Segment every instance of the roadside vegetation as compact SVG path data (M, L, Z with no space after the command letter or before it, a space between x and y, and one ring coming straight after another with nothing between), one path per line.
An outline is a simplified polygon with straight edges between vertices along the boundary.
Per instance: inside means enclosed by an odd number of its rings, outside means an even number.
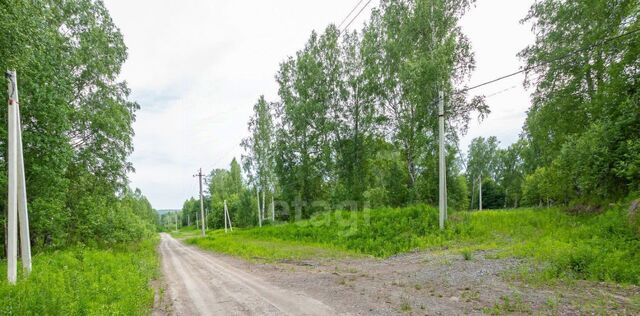
M6 232L0 235L0 315L141 315L149 313L153 300L153 290L149 281L157 275L158 263L155 252L158 217L148 200L140 190L130 188L127 174L134 169L128 159L133 149L133 125L139 105L129 99L130 90L125 82L118 79L121 68L128 55L122 35L102 2L94 0L42 1L6 0L0 6L0 69L17 71L23 139L31 243L33 252L33 273L28 277L20 275L15 286L7 284L6 249ZM7 198L7 146L1 145L0 196ZM0 133L4 145L7 138L7 111L0 111ZM0 213L0 226L7 228L7 212ZM0 99L7 101L6 89L1 90Z
M598 214L568 214L559 209L525 209L455 213L451 215L449 225L444 232L438 230L437 209L426 206L415 206L404 208L387 208L361 212L327 212L302 222L240 230L227 234L222 231L210 232L206 238L194 237L186 240L203 248L251 259L278 260L314 258L317 254L346 255L367 255L383 258L402 253L417 250L451 251L464 254L465 259L472 260L475 251L490 251L492 258L513 257L527 259L542 280L563 279L578 279L633 284L640 284L640 238L637 233L638 226L629 217L625 207L617 206Z
M15 286L0 281L0 296L3 302L0 306L0 314L5 315L149 315L154 301L154 292L150 285L151 281L158 276L158 263L156 249L158 238L136 243L116 245L108 248L74 247L63 250L41 252L33 257L34 270L28 278L20 278ZM6 262L0 263L0 279L6 280Z

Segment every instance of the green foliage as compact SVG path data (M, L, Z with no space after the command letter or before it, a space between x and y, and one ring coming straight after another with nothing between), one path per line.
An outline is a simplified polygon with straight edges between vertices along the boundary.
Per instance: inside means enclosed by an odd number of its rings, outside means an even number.
M3 299L3 303L0 307L0 314L7 315L148 315L154 300L154 293L150 286L151 280L157 276L159 266L156 252L157 238L140 243L114 246L113 248L99 249L76 247L61 251L45 252L35 255L33 259L34 270L28 278L20 278L16 285L6 284L6 262L0 263L0 295Z
M473 259L473 251L470 249L464 248L461 252L462 255L464 260L467 261L469 261Z
M543 167L555 169L561 174L563 188L569 191L560 193L570 199L581 199L614 201L623 197L636 188L640 182L637 172L637 145L640 133L640 99L637 62L640 56L637 33L609 41L604 40L637 31L640 27L638 12L640 4L637 0L624 0L613 3L606 0L583 0L571 1L543 0L534 4L525 20L532 22L537 41L520 53L530 68L529 84L534 85L533 105L528 113L524 135L529 145L527 156L530 171ZM579 48L580 52L559 60L553 60ZM531 67L545 63L545 67Z
M305 46L295 54L282 62L276 76L279 87L279 101L270 103L260 96L249 124L250 137L241 142L246 151L243 160L251 184L261 192L291 204L300 201L303 219L322 209L314 206L314 201L323 201L333 206L352 200L360 210L368 205L383 206L402 206L418 202L434 204L437 196L437 116L435 102L440 91L450 95L445 102L448 115L447 138L450 179L453 189L449 198L455 208L461 209L467 200L466 190L457 180L460 171L456 163L458 133L467 127L471 111L478 110L481 116L489 112L482 98L468 98L464 90L453 94L454 84L466 81L475 63L469 42L458 26L459 20L474 1L440 0L384 0L361 31L341 33L335 25L330 25L322 32L312 32ZM266 202L258 202L262 213Z
M559 172L558 168L554 166L538 168L533 174L526 176L523 186L523 202L529 205L543 205L550 206L555 201L563 201L567 199L567 197L564 193L566 192L566 178Z
M17 70L23 133L24 152L31 234L35 249L66 246L81 241L85 243L110 243L128 241L146 235L155 221L147 201L138 193L133 198L128 188L127 172L134 170L127 159L132 150L133 124L138 105L128 100L129 90L126 84L118 79L121 67L128 55L121 35L101 0L41 1L4 0L0 6L0 69L13 69ZM0 162L0 196L7 197L6 159ZM0 127L0 139L7 140L7 126L3 123ZM0 147L0 157L7 157L6 146ZM7 122L6 111L0 111L0 121ZM7 97L4 89L0 95L5 101ZM0 223L5 221L4 211L0 217Z

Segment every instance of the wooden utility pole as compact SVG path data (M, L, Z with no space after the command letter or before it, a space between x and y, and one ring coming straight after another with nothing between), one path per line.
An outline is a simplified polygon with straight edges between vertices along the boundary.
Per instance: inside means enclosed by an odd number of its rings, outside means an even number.
M199 186L200 206L200 217L201 221L202 221L200 225L202 234L202 236L206 236L205 225L206 225L205 221L206 219L204 214L204 210L203 193L202 182L203 178L202 169L199 169L198 174L194 175L194 177L198 177L199 179Z
M16 71L7 71L6 76L8 80L8 168L8 223L7 228L8 232L7 241L7 276L9 284L15 284L17 280L17 254L18 220L20 225L20 239L22 263L26 274L30 273L32 269L27 202L26 195L26 186L22 142L17 79Z
M442 91L439 91L438 113L439 119L439 223L440 229L444 229L445 225L446 215L447 210L446 195L446 172L445 139L444 106L444 97Z

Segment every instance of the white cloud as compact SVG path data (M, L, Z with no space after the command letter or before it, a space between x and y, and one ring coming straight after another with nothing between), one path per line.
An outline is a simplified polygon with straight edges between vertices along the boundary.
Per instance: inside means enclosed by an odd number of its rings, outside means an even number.
M280 62L303 46L312 30L323 30L329 23L341 21L357 1L334 0L316 1L284 0L277 1L221 0L206 1L196 0L171 1L167 0L106 0L105 4L124 35L130 56L124 67L121 77L128 82L133 92L132 96L141 106L136 124L135 151L131 158L137 172L131 175L132 186L141 188L156 209L180 208L184 199L197 194L197 182L192 176L200 166L206 171L212 168L226 167L233 157L241 157L240 140L247 135L246 124L254 103L262 93L272 100L278 96L274 77ZM517 24L532 1L499 1L481 0L464 20L463 27L473 42L479 69L471 81L479 82L516 69L520 64L514 54L531 41L530 32ZM482 125L474 124L468 136L464 138L464 147L476 135L497 135L504 144L512 142L519 131L528 105L528 95L521 88L521 78L488 87L478 92L488 94L516 84L518 88L488 99L494 113ZM360 27L368 15L369 7L351 27Z

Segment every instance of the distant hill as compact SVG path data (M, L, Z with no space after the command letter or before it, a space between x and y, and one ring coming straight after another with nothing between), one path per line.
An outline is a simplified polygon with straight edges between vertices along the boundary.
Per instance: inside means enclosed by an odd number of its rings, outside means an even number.
M167 213L172 213L181 211L179 210L174 210L167 209L163 210L156 210L156 211L158 214L163 215Z

